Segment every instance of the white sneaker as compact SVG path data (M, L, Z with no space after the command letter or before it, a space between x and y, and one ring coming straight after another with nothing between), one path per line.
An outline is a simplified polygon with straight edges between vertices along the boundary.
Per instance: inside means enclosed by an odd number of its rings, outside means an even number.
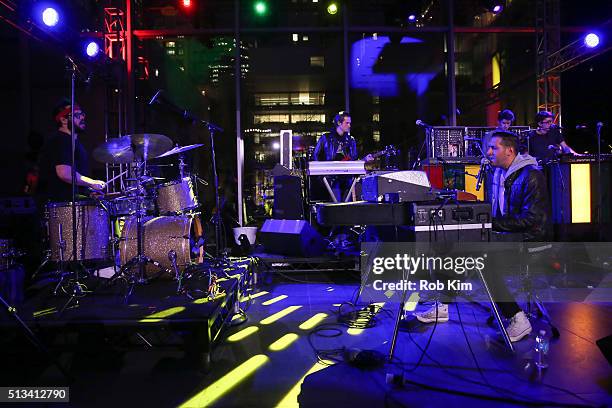
M437 322L447 322L449 319L448 308L448 304L436 302L431 308L424 312L416 313L413 314L420 322L427 323L432 323L436 321L436 307L437 309Z
M512 317L510 323L507 327L506 330L508 334L511 341L516 342L520 340L524 337L531 333L532 327L526 315L522 310Z

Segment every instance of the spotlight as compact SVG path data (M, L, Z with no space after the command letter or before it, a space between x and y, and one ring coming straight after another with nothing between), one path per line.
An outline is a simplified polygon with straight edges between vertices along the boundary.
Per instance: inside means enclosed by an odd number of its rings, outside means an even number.
M481 3L482 7L484 7L487 11L492 13L496 15L500 13L504 10L505 6L505 0L483 0Z
M266 2L262 1L256 1L254 5L254 9L256 14L261 16L267 13L267 6Z
M411 23L416 21L416 15L414 14L409 14L408 18L407 18L410 23L411 21Z
M584 44L589 48L593 48L597 47L600 43L600 39L598 35L594 33L588 33L584 38Z
M53 27L57 25L59 21L59 14L56 9L55 9L51 7L47 7L42 13L42 19L44 24L49 27Z
M272 147L273 149L278 150L280 149L280 143L278 142L273 142Z
M327 12L331 15L333 15L337 14L338 10L338 5L335 3L333 2L329 4L327 8Z
M181 3L184 8L190 8L192 4L192 1L190 0L181 0Z
M91 58L92 58L96 57L99 53L100 52L100 48L98 44L94 41L90 41L92 42L87 43L85 50L87 56Z

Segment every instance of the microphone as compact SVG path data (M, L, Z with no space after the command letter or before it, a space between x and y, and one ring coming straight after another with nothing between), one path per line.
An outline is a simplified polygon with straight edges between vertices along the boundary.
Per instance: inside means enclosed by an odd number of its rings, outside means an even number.
M484 158L481 161L481 163L479 171L477 177L476 188L475 186L476 192L480 190L483 179L483 177L486 171L488 166L490 165L490 161L488 159Z
M159 89L154 95L149 102L148 105L152 105L152 104L156 103L157 100L159 96L162 92L162 89Z
M419 119L417 119L415 123L416 123L416 125L421 127L428 128L432 128L432 126L427 124L421 120Z

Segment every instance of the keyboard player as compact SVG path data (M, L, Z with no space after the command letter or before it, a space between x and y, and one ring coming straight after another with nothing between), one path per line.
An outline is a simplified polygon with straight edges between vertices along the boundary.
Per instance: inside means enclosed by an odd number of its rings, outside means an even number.
M333 123L333 127L330 131L323 134L319 139L316 146L314 154L314 160L319 161L351 161L358 160L358 155L356 142L355 138L350 135L351 123L351 117L349 113L345 111L340 111L334 118ZM333 176L328 178L330 186L334 195L338 201L343 201L343 198L347 196L352 184L352 176L340 175L342 176ZM373 155L368 155L363 159L367 162L373 160Z

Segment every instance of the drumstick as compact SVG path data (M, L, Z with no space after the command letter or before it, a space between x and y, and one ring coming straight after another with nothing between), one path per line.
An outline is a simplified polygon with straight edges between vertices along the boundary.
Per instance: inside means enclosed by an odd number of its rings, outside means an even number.
M105 183L108 184L120 177L127 173L128 171L129 170L125 170L125 171L114 177L110 179Z

